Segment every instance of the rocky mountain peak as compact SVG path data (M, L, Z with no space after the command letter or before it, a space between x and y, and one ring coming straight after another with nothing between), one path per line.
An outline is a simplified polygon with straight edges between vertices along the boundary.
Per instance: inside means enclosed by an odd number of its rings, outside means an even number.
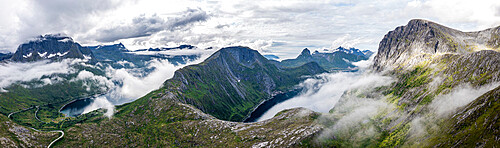
M88 48L93 51L99 50L104 51L114 51L125 52L129 52L129 50L120 42L119 44L105 45L91 46L87 46L84 48Z
M302 51L297 58L299 59L302 58L311 58L312 56L310 50L307 48L303 49Z
M301 53L301 55L310 55L311 53L309 49L307 48L303 49L303 51Z
M62 34L48 34L46 35L40 36L34 39L20 45L14 54L11 59L12 61L21 62L28 62L46 59L54 60L66 58L73 58L86 59L94 57L92 53L89 49L84 48L79 44L73 41L71 37L66 36Z
M232 46L234 47L229 47L223 48L218 51L208 59L215 58L225 58L223 59L231 58L235 60L237 62L248 67L252 67L253 63L257 63L261 65L262 63L267 62L267 59L261 55L258 51L248 48L250 47L238 46Z
M381 71L388 68L390 69L405 66L410 67L432 57L432 55L439 54L460 54L469 53L482 50L498 50L495 43L498 43L498 32L493 29L487 29L482 31L472 32L464 32L441 25L428 20L416 19L408 22L407 25L398 27L394 30L387 33L379 44L378 54L375 58L375 62L374 66L376 70Z

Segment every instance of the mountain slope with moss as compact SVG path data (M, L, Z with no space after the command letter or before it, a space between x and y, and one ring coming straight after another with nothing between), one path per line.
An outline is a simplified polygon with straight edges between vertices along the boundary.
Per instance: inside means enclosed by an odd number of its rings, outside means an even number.
M376 102L382 104L375 114L366 118L363 122L342 130L347 132L338 132L330 135L330 140L318 138L322 145L336 146L401 147L411 146L424 147L442 146L446 147L464 145L476 146L480 145L489 146L498 144L497 138L498 117L499 111L494 98L499 95L497 90L500 80L500 54L498 46L500 27L493 28L475 32L463 32L443 26L433 22L424 20L412 20L405 26L399 27L387 34L381 42L373 68L376 73L393 77L395 81L389 86L360 90L351 90L343 96L330 115L329 121L337 122L356 111L349 102L358 101ZM477 124L486 128L477 128ZM363 136L351 136L363 133Z
M178 101L170 95L163 93L165 89L160 89L149 94L131 103L117 107L117 112L110 120L106 117L98 117L81 124L77 124L73 127L66 130L66 137L55 146L62 147L71 147L77 145L83 147L115 147L120 146L143 147L222 147L226 146L233 147L249 147L261 145L261 146L294 145L300 146L302 141L322 129L314 120L320 115L307 109L299 108L284 111L277 115L272 119L263 122L255 123L244 123L219 120L210 115L206 114L190 105L184 104Z
M325 72L317 63L307 63L301 66L293 68L280 68L276 66L256 51L246 47L229 47L221 49L200 64L188 66L176 71L173 78L165 82L163 87L167 89L168 93L176 97L181 102L193 105L206 113L213 115L219 119L233 121L243 121L250 112L262 102L270 98L277 93L291 90L295 85L304 80L306 75L313 75Z

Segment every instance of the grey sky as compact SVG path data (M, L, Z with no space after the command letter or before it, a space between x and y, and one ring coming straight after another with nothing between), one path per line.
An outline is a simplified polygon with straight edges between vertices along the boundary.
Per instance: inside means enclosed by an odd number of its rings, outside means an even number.
M493 0L370 0L292 1L210 1L188 0L184 1L146 0L123 1L111 0L83 1L49 0L40 1L32 0L15 1L5 0L0 0L0 50L15 51L18 45L35 36L48 33L65 33L84 45L108 44L122 42L129 48L134 49L154 47L175 46L181 44L190 44L201 47L220 47L236 45L248 46L264 53L274 54L286 58L294 57L305 47L312 49L330 48L340 46L349 46L376 51L379 42L387 32L407 23L410 19L417 18L427 19L454 28L467 31L480 30L500 25L500 1Z

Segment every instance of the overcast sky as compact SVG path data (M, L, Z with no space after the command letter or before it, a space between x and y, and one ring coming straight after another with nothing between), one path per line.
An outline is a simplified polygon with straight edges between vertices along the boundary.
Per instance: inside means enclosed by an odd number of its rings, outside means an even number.
M121 42L131 49L136 49L154 47L168 47L183 44L191 44L202 48L209 47L220 47L236 45L248 46L266 54L275 54L284 58L294 57L304 48L317 49L348 46L376 51L379 42L387 32L407 23L410 19L417 18L427 19L459 30L470 31L480 30L500 25L500 0L348 0L314 1L240 1L234 0L227 1L179 0L174 1L160 0L138 0L132 1L98 0L75 1L65 0L0 0L0 50L4 50L14 52L19 44L35 36L50 33L64 33L72 37L78 42L84 45L108 44Z

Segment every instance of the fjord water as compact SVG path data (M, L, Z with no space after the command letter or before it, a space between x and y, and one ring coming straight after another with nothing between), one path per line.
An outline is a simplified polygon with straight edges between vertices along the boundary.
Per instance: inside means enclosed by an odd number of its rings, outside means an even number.
M85 110L85 108L89 105L93 103L95 98L86 98L82 99L76 100L66 105L61 108L60 112L66 115L66 116L75 117L82 114Z
M244 122L255 122L265 113L271 108L277 104L278 104L296 96L300 91L299 89L288 92L279 94L278 94L274 96L270 99L264 102L255 109L251 114Z

